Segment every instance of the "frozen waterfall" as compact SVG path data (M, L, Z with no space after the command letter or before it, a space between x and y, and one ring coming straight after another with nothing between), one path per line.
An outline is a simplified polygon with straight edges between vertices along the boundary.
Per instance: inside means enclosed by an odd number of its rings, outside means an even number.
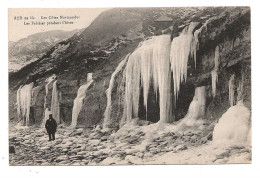
M49 90L49 86L51 83L52 82L57 78L55 74L53 74L53 75L45 80L46 83L47 81L47 84L45 86L45 91L46 91L45 95L45 99L44 108L46 108L47 97Z
M166 122L170 121L171 96L170 89L171 81L170 60L170 46L171 44L170 35L163 35L159 36L155 36L151 39L149 39L140 44L138 48L130 55L126 68L126 110L127 120L129 121L133 118L138 117L139 99L140 91L140 87L143 86L144 104L146 108L147 106L148 94L151 82L153 79L153 87L156 93L159 92L160 100L160 117L162 121Z
M42 124L42 127L46 126L45 125L46 120L49 118L49 114L52 114L51 109L52 108L48 108L47 105L47 99L49 91L49 87L52 82L57 79L57 77L54 73L53 75L46 79L45 82L46 82L45 89L45 99L44 106L45 112L44 110L44 116ZM55 120L57 119L55 118L54 118ZM45 111L47 111L48 109L48 112Z
M129 53L119 64L116 69L113 73L110 80L109 87L106 92L107 100L107 104L106 109L104 115L104 122L103 126L104 128L108 126L109 123L108 123L110 119L111 111L111 109L112 105L111 107L112 98L111 100L113 87L114 86L115 78L122 69L128 59L129 55Z
M180 87L180 83L187 80L187 67L189 58L193 58L196 65L196 53L198 42L194 39L193 32L198 23L191 23L190 25L183 29L182 33L171 42L171 36L167 35L155 36L140 43L134 52L129 57L126 68L126 107L126 117L128 121L138 117L139 102L140 90L142 86L143 92L143 102L147 112L148 93L152 83L156 97L159 93L160 117L160 122L170 122L173 120L172 115L172 111L173 107L172 100L173 93L176 101ZM173 82L174 87L173 92L171 87ZM171 71L173 74L171 77Z
M88 73L87 78L87 83L83 85L78 89L77 96L74 100L73 110L72 111L72 121L70 127L71 128L76 128L78 116L81 110L83 104L83 100L86 96L86 92L88 88L91 84L93 81L92 77L92 73Z
M61 120L60 122L60 115L59 100L59 92L57 88L57 80L54 82L53 83L52 97L51 104L51 111L54 119L56 120L57 124L60 124Z
M33 81L32 83L22 86L20 86L17 92L17 109L19 124L24 126L28 126L29 124L29 119L31 103L32 89L34 85Z
M202 87L197 87L195 90L195 94L191 103L190 104L188 111L188 112L186 115L178 125L179 126L184 126L182 125L189 126L195 126L195 124L199 124L201 120L204 116L205 115L206 97L206 91L205 86L200 86Z

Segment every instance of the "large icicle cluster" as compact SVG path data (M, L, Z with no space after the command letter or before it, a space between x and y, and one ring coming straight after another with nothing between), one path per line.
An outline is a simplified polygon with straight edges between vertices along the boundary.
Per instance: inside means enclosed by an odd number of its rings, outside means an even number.
M171 44L171 49L170 60L172 72L173 72L174 90L175 99L177 99L178 93L180 89L180 85L183 80L186 81L187 77L187 70L188 60L190 56L194 59L195 65L196 67L196 52L198 43L198 39L194 37L192 31L193 33L194 28L199 24L193 21L190 25L185 28L184 29L182 33L178 37L174 38Z
M91 84L93 81L92 77L92 73L88 73L87 78L87 83L81 86L78 90L77 96L74 100L74 103L72 113L72 121L70 127L72 128L76 128L77 123L77 119L80 112L83 104L83 100L86 96L86 92L88 88Z
M219 46L216 46L215 51L214 63L215 65L213 71L211 72L212 84L212 94L214 98L216 95L216 87L218 80L218 76L219 60Z
M160 119L166 122L172 118L169 118L170 110L170 87L171 83L170 62L169 60L170 56L170 48L171 42L170 35L163 35L159 36L154 36L153 38L143 42L130 56L126 68L126 105L127 121L131 120L133 118L138 117L139 100L140 90L140 83L143 87L144 103L145 107L147 107L148 94L151 82L150 80L153 80L154 89L156 93L159 92L160 100Z
M235 96L234 98L235 92L234 94L235 90L235 74L232 74L229 81L229 100L230 106L236 105L235 104Z
M153 36L152 38L140 43L137 49L130 55L126 68L126 117L128 121L134 118L138 117L139 100L140 90L141 86L143 89L144 106L147 108L148 94L151 83L153 83L153 88L156 95L159 94L160 115L160 122L172 122L172 87L171 89L172 82L171 78L173 78L174 86L173 92L176 100L180 89L180 83L187 80L187 69L188 61L190 57L194 59L196 64L196 57L197 43L192 34L198 23L192 23L183 30L179 37L174 38L172 42L171 41L170 35ZM171 77L171 71L173 74Z
M111 107L112 107L111 105L112 101L111 96L112 98L112 92L115 80L115 78L122 69L128 59L128 58L130 54L128 54L119 64L116 69L113 73L110 80L109 87L106 92L107 100L107 104L106 109L104 115L104 122L103 126L106 127L107 127L109 123L108 123L110 119L111 111Z
M20 86L17 92L17 110L19 122L20 125L28 126L29 124L29 119L31 103L32 89L34 85L34 83L30 83L30 84L22 86Z

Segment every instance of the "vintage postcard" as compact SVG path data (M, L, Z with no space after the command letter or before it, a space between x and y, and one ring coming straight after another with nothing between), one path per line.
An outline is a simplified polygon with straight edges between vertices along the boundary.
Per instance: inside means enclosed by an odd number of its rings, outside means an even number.
M111 165L218 164L243 163L251 163L252 158L251 135L251 34L250 7L215 7L206 6L202 7L104 8L12 8L8 9L8 51L9 99L9 166L66 166Z

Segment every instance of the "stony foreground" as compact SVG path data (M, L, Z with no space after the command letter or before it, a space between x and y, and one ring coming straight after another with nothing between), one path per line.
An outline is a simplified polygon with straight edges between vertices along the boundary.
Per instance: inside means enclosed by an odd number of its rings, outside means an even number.
M9 144L15 148L15 153L10 153L10 165L40 165L44 166L49 165L97 165L130 164L208 164L231 163L251 163L251 148L244 146L225 146L215 145L211 144L212 135L210 131L204 128L210 128L203 126L195 131L175 132L167 130L159 131L154 134L151 132L147 132L147 130L152 130L152 127L147 127L133 126L128 129L121 129L117 132L109 129L103 130L98 127L92 130L82 129L71 130L66 128L58 128L56 135L56 140L49 142L47 133L44 129L31 127L23 128L10 127Z

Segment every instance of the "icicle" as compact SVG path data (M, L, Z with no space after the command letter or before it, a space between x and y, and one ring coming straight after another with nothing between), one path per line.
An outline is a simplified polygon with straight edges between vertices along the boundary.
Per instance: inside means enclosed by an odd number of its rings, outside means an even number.
M214 98L216 95L216 87L218 80L218 76L219 60L219 46L216 46L215 51L214 64L214 68L212 72L211 71L212 85L212 94Z
M17 91L17 108L18 120L20 120L21 116L21 102L20 95L21 97L21 92L22 84Z
M55 119L58 125L60 122L60 115L59 100L59 92L57 88L57 79L53 84L52 96L51 105L51 111L54 119Z
M218 74L216 70L214 70L211 72L212 84L212 94L214 98L216 95L216 85L218 81Z
M113 73L110 80L109 87L106 92L107 100L107 104L106 109L104 115L104 122L103 126L106 127L108 126L108 123L110 119L111 111L111 109L112 105L111 107L112 98L111 100L113 87L114 86L115 78L120 71L121 71L127 60L130 54L128 54L119 64L116 69Z
M243 102L243 95L244 81L244 75L242 72L241 81L240 79L239 84L237 90L238 95L237 96L237 101L238 101L242 100Z
M91 84L93 81L92 77L92 73L88 73L87 79L87 83L81 86L78 90L77 97L75 98L72 112L72 121L70 127L71 128L76 128L77 123L77 119L80 112L83 104L83 100L86 96L86 92L88 88Z
M151 67L152 63L151 59L152 59L152 39L150 40L148 40L143 43L143 48L138 49L141 50L143 50L141 54L141 78L143 89L144 106L146 107L146 111L147 113L147 108L148 94L150 86L150 82L152 75L151 77L152 72L152 68Z
M207 31L207 25L209 21L208 19L200 28L195 31L192 39L191 48L191 54L194 60L195 64L195 69L196 67L196 63L197 55L196 53L199 48L199 37L203 29L206 29ZM195 25L194 29L196 27Z
M32 90L34 83L31 83L29 84L19 88L17 92L17 98L18 110L19 123L22 125L28 126L29 124L29 117L30 113L31 101Z
M214 63L215 65L214 69L218 70L219 66L219 58L220 54L219 53L219 46L216 46L215 51Z
M235 104L234 91L235 85L234 87L235 74L232 74L229 81L229 100L230 106L233 106Z

